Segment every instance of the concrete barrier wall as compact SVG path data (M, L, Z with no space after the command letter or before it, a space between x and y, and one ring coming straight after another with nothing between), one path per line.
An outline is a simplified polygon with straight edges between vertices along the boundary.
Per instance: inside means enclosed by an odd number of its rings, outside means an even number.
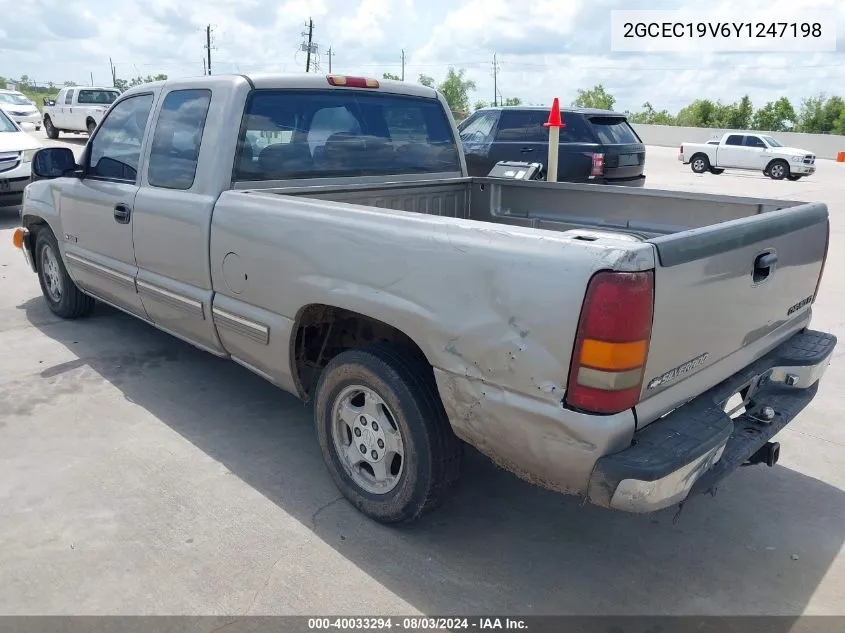
M737 132L733 130L639 124L632 124L636 131L646 145L651 145L671 147L679 147L684 142L705 142L715 136L721 137L724 132ZM773 136L788 146L804 149L815 153L818 158L835 159L838 152L845 152L845 136L837 135L813 134L781 132L760 132Z

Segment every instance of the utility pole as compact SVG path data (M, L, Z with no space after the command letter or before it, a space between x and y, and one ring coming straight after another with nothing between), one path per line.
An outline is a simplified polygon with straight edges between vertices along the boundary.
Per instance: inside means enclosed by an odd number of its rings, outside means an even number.
M206 60L205 58L202 59L203 71L203 75L207 75Z
M328 60L328 71L330 75L332 72L332 61L333 51L331 47L330 47L327 52Z
M307 24L308 28L307 36L308 35L307 45L306 68L306 73L310 72L311 60L312 45L313 33L313 21L310 17Z
M112 79L112 83L113 87L116 87L116 70L111 57L109 59L110 63L110 67Z
M212 74L211 69L211 35L212 29L210 23L206 29L206 39L207 59L207 74L210 75Z
M498 98L497 77L499 68L498 65L496 52L494 55L492 66L492 71L494 82L494 99L493 106L496 107L498 103Z
M91 84L92 88L94 86L93 73L91 70L90 75Z
M402 68L401 75L401 80L404 81L405 79L405 52L402 48L401 55Z

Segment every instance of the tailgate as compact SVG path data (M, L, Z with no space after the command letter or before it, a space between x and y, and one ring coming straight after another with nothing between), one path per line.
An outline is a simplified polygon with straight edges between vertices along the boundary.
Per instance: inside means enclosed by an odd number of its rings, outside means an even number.
M639 425L644 425L716 384L760 357L806 324L825 260L829 233L828 213L826 205L815 202L651 239L657 251L653 325L640 403L637 407Z

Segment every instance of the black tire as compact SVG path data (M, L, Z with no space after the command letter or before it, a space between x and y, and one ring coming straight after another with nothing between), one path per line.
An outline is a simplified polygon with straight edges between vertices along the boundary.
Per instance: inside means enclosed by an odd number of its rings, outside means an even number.
M769 164L764 172L771 178L775 180L781 180L790 175L789 164L785 161L780 159L776 159Z
M790 174L786 177L791 181L796 181L800 180L803 176L804 175Z
M690 165L693 172L697 174L701 174L705 172L710 170L710 165L708 157L704 154L694 154L690 160Z
M93 120L89 119L86 123L86 127L89 137L92 136L96 128L96 124Z
M723 173L724 171L724 169L717 168L713 168L711 167L709 172L715 175L719 175Z
M43 120L45 131L47 137L54 140L59 138L59 130L55 128L49 116L45 116Z
M42 228L37 235L35 249L35 258L39 281L45 299L51 311L58 316L67 319L73 319L88 316L92 311L95 304L94 299L82 293L76 286L70 277L63 263L56 238L48 228ZM54 256L56 278L61 288L60 294L55 296L56 292L51 291L49 279L51 274L48 269L47 261L49 256L47 250Z
M381 523L407 523L415 520L441 503L459 477L463 452L463 443L454 435L439 396L431 368L426 361L410 349L394 344L382 343L363 349L345 351L331 360L322 373L316 388L315 409L315 424L324 460L332 477L342 494L365 515ZM403 451L401 468L393 488L383 493L371 493L354 480L344 463L349 463L339 453L336 443L334 411L345 391L359 386L370 390L384 402L401 437Z

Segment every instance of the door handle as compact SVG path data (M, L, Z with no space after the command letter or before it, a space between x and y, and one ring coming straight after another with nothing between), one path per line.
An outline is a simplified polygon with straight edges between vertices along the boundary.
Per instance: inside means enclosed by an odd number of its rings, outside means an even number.
M754 282L760 282L767 278L778 261L778 255L774 252L768 252L757 256L754 262L753 278Z
M125 224L129 223L131 214L129 206L123 203L117 203L114 208L114 218L118 223Z
M519 151L522 153L529 153L534 151L534 148L528 147L524 147Z

